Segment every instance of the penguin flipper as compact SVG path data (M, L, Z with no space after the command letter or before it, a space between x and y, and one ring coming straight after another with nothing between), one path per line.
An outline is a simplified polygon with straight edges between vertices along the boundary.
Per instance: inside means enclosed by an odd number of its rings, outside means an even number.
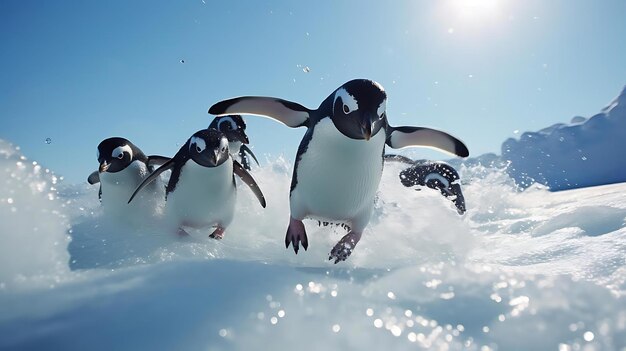
M250 96L244 96L221 101L211 106L208 112L215 115L242 114L249 114L265 116L281 122L290 127L295 128L306 125L309 118L311 110L297 103L277 98L270 97Z
M393 148L402 148L410 146L420 146L433 148L462 157L469 157L469 150L463 142L456 138L442 131L421 127L413 127L409 126L395 127L390 126L387 135L386 144Z
M153 181L163 172L175 167L174 166L175 164L172 158L170 160L166 162L157 169L146 178L144 180L136 189L128 201L129 204L141 189L142 189L147 185Z
M266 202L263 194L261 190L256 182L249 172L245 170L241 164L235 160L233 160L233 169L234 173L242 179L251 189L258 199L262 207L265 208L266 206Z
M153 166L160 166L164 164L172 158L158 155L149 155L148 158L147 165L149 169Z
M411 165L415 165L415 161L405 156L394 154L387 154L383 156L384 161L387 162L396 162L403 163Z
M88 183L92 185L100 182L99 173L98 171L94 171L89 175L87 179Z
M240 153L242 156L246 154L245 153L249 154L255 161L258 166L260 166L259 162L254 154L251 149L249 149L247 145L243 144L242 144L240 148Z

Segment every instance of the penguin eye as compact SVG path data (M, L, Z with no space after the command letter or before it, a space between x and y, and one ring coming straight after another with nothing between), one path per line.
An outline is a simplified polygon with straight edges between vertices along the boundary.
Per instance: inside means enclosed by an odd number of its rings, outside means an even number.
M123 160L124 154L124 153L121 153L116 157L121 160L122 158Z
M199 154L200 153L202 152L202 148L201 147L196 145L196 150Z
M346 114L350 113L350 109L345 103L343 106L343 112Z
M222 122L220 130L221 129L223 131L227 131L232 130L232 127L230 123L223 123Z

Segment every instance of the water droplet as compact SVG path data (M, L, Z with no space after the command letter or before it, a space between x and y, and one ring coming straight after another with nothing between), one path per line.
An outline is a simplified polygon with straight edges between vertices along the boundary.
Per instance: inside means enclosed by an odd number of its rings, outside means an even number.
M581 158L584 162L585 160L586 162L587 158L586 156L582 156Z
M185 64L185 60L183 59L182 58L179 62L182 64Z
M219 331L219 335L222 337L226 337L228 334L227 330L225 329L220 329Z
M594 333L590 331L588 331L584 333L583 337L585 341L589 342L593 340L594 340Z
M306 66L302 68L302 69L304 73L308 73L312 70L307 66Z
M338 333L341 329L341 328L339 324L336 324L332 326L332 328L333 332Z
M45 143L47 144L51 144L52 140L52 139L48 137L48 138L45 139Z
M366 315L371 317L371 315L372 317L374 313L373 309L369 308L366 311Z
M374 320L374 326L377 328L382 328L383 324L383 321L381 319L378 319Z

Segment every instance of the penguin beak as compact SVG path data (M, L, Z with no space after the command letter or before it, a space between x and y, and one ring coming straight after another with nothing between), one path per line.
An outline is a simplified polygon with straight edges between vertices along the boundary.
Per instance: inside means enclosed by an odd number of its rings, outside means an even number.
M213 152L210 157L210 161L212 166L217 166L218 161L220 156L219 151L220 150L213 150Z
M249 140L247 136L243 131L236 130L227 133L227 138L231 141L238 141L244 144L249 144Z
M361 121L360 126L361 132L363 136L366 141L369 141L372 135L372 123L369 117L367 115L365 119Z
M99 168L99 172L102 173L107 171L110 166L110 164L105 161L104 161L100 164Z

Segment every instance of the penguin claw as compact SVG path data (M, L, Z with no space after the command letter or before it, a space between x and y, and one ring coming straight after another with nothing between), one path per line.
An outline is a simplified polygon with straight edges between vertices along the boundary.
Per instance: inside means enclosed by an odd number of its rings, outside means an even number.
M290 222L285 238L285 245L288 250L290 244L292 245L295 253L297 255L301 244L305 251L308 249L308 240L304 226L301 220L296 220L291 217Z

